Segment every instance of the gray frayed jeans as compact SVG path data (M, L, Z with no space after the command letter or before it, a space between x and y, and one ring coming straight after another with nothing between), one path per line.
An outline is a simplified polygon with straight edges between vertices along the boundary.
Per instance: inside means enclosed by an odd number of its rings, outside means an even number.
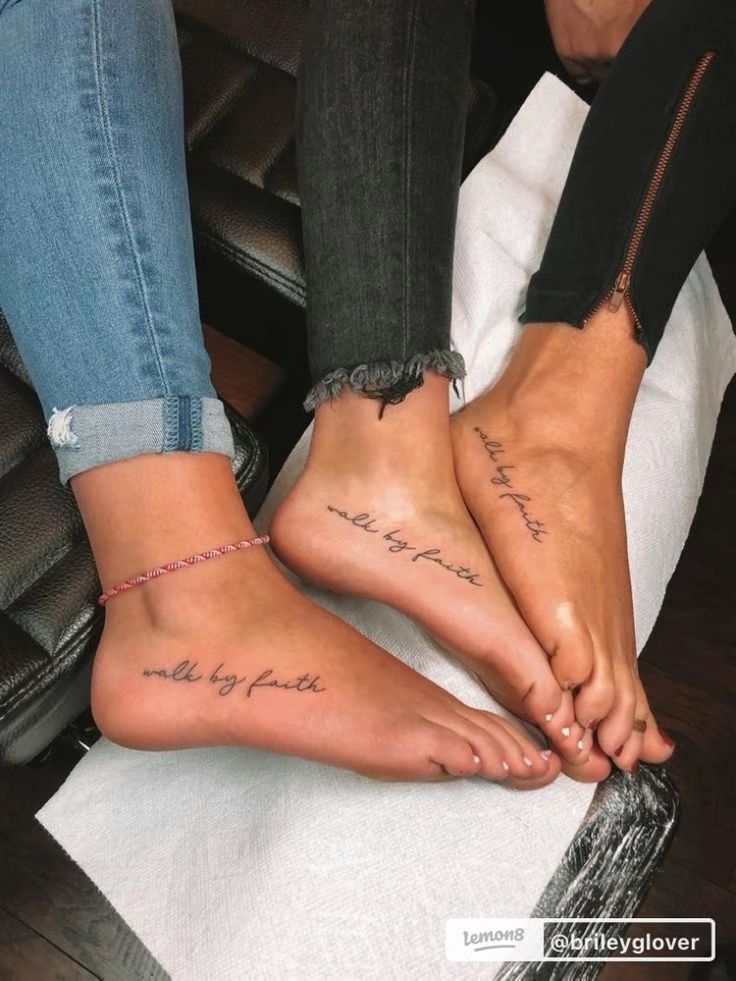
M472 4L461 0L312 0L307 24L299 93L297 137L308 295L308 330L310 366L314 385L305 402L307 410L336 397L346 388L391 405L419 386L428 368L453 380L465 377L463 358L450 349L449 332L455 223L461 171L473 25Z

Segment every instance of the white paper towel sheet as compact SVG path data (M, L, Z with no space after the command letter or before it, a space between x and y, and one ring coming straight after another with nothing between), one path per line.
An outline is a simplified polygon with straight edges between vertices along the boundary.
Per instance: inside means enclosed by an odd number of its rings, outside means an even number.
M384 785L321 766L247 750L227 749L148 754L126 750L100 740L38 817L90 877L176 981L415 979L494 976L496 967L446 963L444 955L444 920L456 916L528 916L584 816L594 790L563 778L537 794L516 793L478 780L442 785ZM736 345L706 260L701 257L684 288L653 366L648 371L637 403L626 457L625 488L639 645L649 636L693 516L724 390L736 367ZM587 107L560 81L548 75L541 80L497 148L479 164L463 186L459 214L452 341L469 362L465 397L475 397L495 377L519 329L517 321L528 279L537 266ZM405 617L375 603L309 591L312 597L469 703L493 707L488 695ZM280 474L258 521L262 529L301 468L310 437L307 432Z

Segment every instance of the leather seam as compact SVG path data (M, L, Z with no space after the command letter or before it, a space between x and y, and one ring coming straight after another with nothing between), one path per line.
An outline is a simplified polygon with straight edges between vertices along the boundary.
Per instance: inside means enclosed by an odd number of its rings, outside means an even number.
M306 298L306 290L296 281L278 273L259 260L224 242L211 234L198 229L197 234L200 239L208 244L215 250L232 259L240 266L249 271L258 271L265 280L275 285L290 287L297 298L303 302Z

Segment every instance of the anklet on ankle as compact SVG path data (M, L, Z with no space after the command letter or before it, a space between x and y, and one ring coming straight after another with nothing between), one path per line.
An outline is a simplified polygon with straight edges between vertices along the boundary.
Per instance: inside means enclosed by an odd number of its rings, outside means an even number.
M255 546L267 544L270 540L268 535L264 535L216 547L154 568L142 574L130 578L117 584L101 594L97 601L100 606L104 606L110 598L129 589L171 572L191 566L207 560L221 557L229 553Z

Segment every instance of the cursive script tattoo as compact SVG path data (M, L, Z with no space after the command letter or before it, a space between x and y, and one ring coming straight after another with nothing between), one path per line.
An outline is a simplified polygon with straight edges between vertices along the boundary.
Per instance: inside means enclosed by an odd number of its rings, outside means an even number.
M280 681L274 677L271 669L267 669L262 672L256 678L249 686L247 692L247 697L251 697L253 690L257 688L267 687L294 690L301 692L307 691L320 692L326 690L317 684L319 676L312 676L306 673L291 681Z
M475 573L468 567L451 563L444 558L439 548L420 549L418 546L414 546L401 536L401 530L397 528L383 533L376 525L376 519L368 513L362 512L352 516L344 510L328 505L327 510L352 525L366 532L374 534L381 534L382 540L388 543L387 550L393 554L408 552L418 553L411 557L412 564L423 559L429 561L476 587L484 585L479 580L479 573Z
M540 543L543 541L542 536L549 534L542 522L533 517L527 505L533 504L532 498L517 489L511 479L510 472L516 469L515 465L504 463L499 463L499 458L507 452L502 443L491 438L477 426L473 429L478 434L485 451L490 458L494 465L494 472L489 482L496 487L506 488L505 492L499 493L499 499L506 499L516 506L533 540Z
M327 689L319 683L320 676L306 672L292 679L280 680L269 667L251 676L226 672L223 661L210 670L207 675L199 669L198 662L184 659L172 667L143 668L142 675L151 678L160 678L175 682L197 683L201 681L212 686L219 696L226 697L230 695L240 686L245 698L250 698L257 688L269 688L302 692L321 693Z
M150 677L155 676L168 679L179 682L195 682L201 680L202 675L196 673L197 662L191 662L188 660L183 660L170 669L162 668L153 669L147 668L143 670L144 676Z
M328 511L335 513L340 517L360 529L368 533L379 534L379 530L372 527L374 520L368 513L359 513L351 517L344 511L328 505Z

